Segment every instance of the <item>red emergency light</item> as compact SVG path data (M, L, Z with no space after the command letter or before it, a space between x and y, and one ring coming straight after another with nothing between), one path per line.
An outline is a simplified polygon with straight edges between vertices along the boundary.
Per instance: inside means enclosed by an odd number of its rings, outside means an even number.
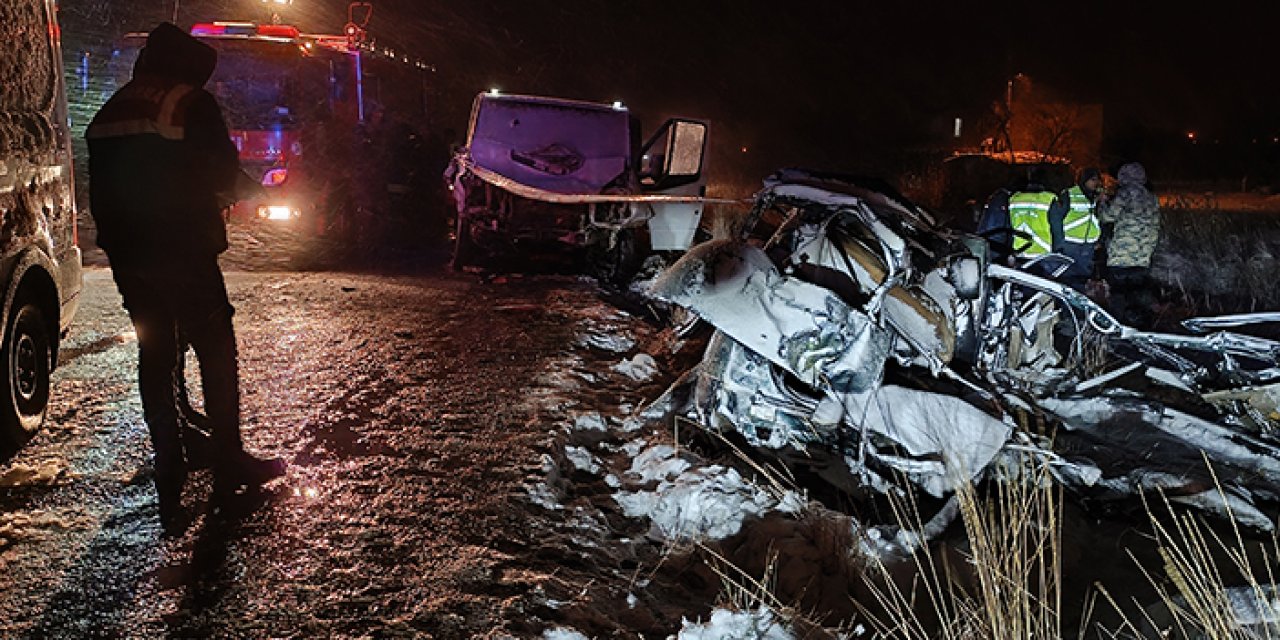
M266 37L274 37L292 39L296 38L300 36L300 31L295 27L287 25L274 25L260 25L257 29L257 34Z
M296 27L288 25L257 25L253 23L241 22L214 22L212 23L196 23L191 29L191 34L197 36L223 36L228 35L273 37L277 38L294 39L300 37L300 32Z
M215 22L211 23L198 23L194 25L191 30L191 35L204 35L208 36L225 35L242 35L246 36L255 34L257 30L257 25L245 22Z

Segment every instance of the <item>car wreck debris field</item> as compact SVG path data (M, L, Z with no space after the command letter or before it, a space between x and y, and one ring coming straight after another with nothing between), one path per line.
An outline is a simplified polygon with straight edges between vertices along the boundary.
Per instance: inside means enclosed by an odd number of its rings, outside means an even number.
M1054 254L1013 267L994 261L985 240L938 226L928 213L877 182L784 169L765 181L740 235L698 244L646 286L649 296L677 312L683 336L702 336L706 346L696 361L642 415L688 433L692 425L712 451L732 451L786 493L771 509L785 511L800 491L848 517L849 548L831 562L853 562L867 582L844 593L857 602L848 618L820 611L815 622L830 625L878 618L887 629L912 616L919 638L965 628L983 638L1005 616L1027 625L1026 634L1072 634L1075 626L1143 636L1143 629L1202 628L1194 598L1210 598L1231 630L1277 630L1267 573L1274 565L1256 558L1259 543L1273 540L1280 485L1280 343L1260 335L1280 314L1260 313L1185 319L1176 333L1126 327L1091 298L1054 281ZM1116 554L1075 546L1113 529L1140 536L1142 551ZM1153 556L1147 579L1108 588L1103 577ZM802 613L822 599L808 582L776 600ZM1212 587L1178 574L1177 553L1202 554L1190 569L1215 575ZM785 567L785 557L760 569ZM1022 595L994 595L1012 588Z

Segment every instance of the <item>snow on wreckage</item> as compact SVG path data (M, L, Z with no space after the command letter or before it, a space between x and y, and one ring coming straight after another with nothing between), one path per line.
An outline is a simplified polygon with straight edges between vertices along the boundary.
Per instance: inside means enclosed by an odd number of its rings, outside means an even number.
M1085 499L1121 499L1149 489L1168 489L1177 501L1268 531L1274 525L1260 508L1280 497L1280 343L1239 333L1196 333L1271 319L1272 314L1186 321L1190 335L1143 332L1121 324L1087 297L1036 273L1055 258L1015 267L991 263L984 239L938 227L929 215L883 184L785 169L770 177L758 194L743 237L710 241L694 247L654 282L649 293L658 300L686 308L715 329L701 361L647 409L648 416L683 417L713 432L735 434L758 450L806 468L850 494L901 493L904 479L938 499L1029 452L1047 462L1058 480ZM1028 415L1061 427L1051 436L1017 426Z

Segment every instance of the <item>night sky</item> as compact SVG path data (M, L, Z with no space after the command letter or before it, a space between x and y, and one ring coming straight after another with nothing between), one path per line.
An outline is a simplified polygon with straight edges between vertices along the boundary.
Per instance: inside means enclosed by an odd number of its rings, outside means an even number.
M893 154L948 143L956 116L977 127L1005 95L1008 80L1019 73L1038 89L1065 101L1104 105L1107 143L1114 154L1168 153L1168 143L1192 131L1209 144L1265 146L1280 135L1280 89L1275 82L1280 8L1271 2L1176 9L1165 3L1031 3L1015 8L994 3L670 1L590 0L376 0L370 32L379 41L432 62L443 101L438 110L443 126L463 131L472 94L489 88L602 101L624 100L650 129L672 114L711 119L715 160L738 173L760 175L780 165L804 165L843 170L891 172ZM62 0L67 48L90 48L127 30L144 30L173 14L173 0ZM182 0L179 22L263 17L258 0ZM297 0L285 19L313 31L338 31L345 20L346 1Z

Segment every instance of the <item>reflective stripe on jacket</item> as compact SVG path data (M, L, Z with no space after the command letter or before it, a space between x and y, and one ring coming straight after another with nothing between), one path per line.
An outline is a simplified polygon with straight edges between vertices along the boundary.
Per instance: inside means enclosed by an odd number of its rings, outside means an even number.
M1068 202L1069 209L1063 221L1063 233L1065 242L1080 243L1092 243L1097 242L1101 234L1100 224L1095 213L1095 205L1078 185L1067 190Z
M190 102L198 96L196 87L186 84L175 84L155 81L149 82L135 80L125 85L97 115L86 131L87 139L98 139L153 134L168 140L180 141L186 138L186 115Z
M1035 256L1049 254L1052 250L1052 235L1049 217L1049 209L1055 197L1052 192L1019 192L1012 195L1009 204L1010 227L1030 235L1030 245L1022 249L1019 253L1025 256ZM1026 238L1015 238L1015 247L1027 242Z
M129 82L108 100L92 120L85 133L89 154L90 212L97 226L97 244L106 252L113 266L193 259L217 255L228 247L220 192L231 190L240 171L238 152L227 131L221 110L213 96L203 89L175 78L142 75Z

